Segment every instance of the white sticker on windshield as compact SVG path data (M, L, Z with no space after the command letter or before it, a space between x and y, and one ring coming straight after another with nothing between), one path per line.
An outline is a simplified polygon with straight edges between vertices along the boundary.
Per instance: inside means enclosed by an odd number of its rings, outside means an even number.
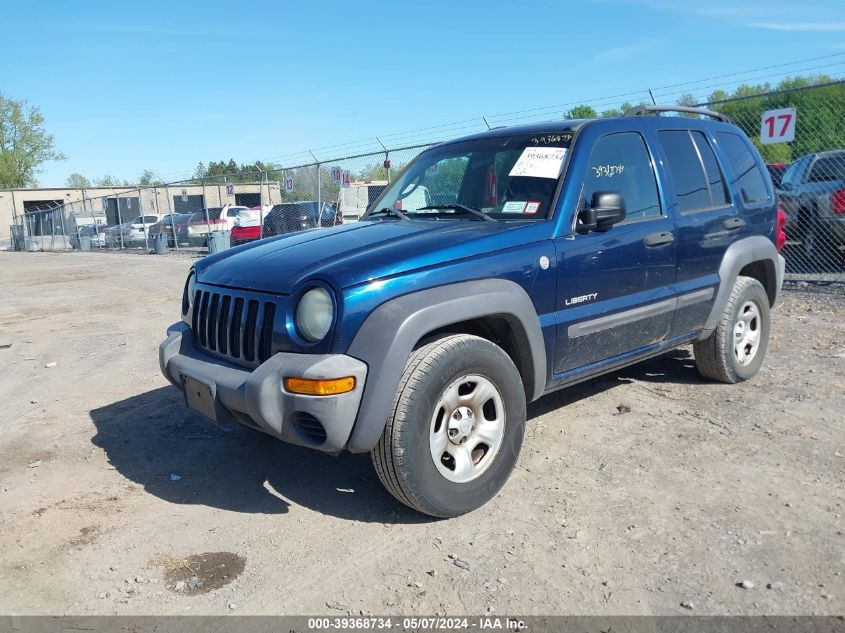
M526 203L525 201L508 201L504 203L501 213L523 213Z
M509 173L510 177L532 177L557 179L560 174L562 165L567 149L555 147L527 147L523 152Z

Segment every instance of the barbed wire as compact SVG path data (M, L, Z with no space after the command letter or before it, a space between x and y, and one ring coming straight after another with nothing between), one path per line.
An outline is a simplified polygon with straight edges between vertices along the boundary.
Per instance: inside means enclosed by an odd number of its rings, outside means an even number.
M326 158L325 154L329 152L335 156L343 151L353 155L376 154L398 150L405 146L440 142L453 137L497 126L516 123L546 120L565 116L569 109L582 105L589 106L600 112L605 108L617 108L621 99L634 102L647 102L652 99L664 101L677 99L690 93L696 102L707 102L710 95L701 93L777 78L784 79L797 73L837 71L833 79L838 79L845 65L845 60L793 69L787 74L780 72L760 75L759 73L775 69L782 69L814 61L845 58L844 51L836 53L779 63L748 70L731 72L655 88L620 93L596 98L576 99L567 102L497 114L483 115L456 121L396 132L272 156L256 161L278 168L278 162L283 160L300 165L313 164L315 155L320 163L335 161L341 158ZM194 179L195 169L163 173L164 179L175 178L172 182L176 184ZM701 86L697 84L735 77L730 81ZM670 92L661 91L696 86L693 91L688 89Z

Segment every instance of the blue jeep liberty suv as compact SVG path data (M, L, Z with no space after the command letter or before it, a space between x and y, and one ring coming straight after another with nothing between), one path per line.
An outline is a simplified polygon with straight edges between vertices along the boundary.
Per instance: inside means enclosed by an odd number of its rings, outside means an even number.
M236 422L292 443L330 452L369 452L381 483L402 503L435 517L451 517L476 509L496 495L512 472L522 446L528 403L561 388L691 343L702 376L731 384L755 376L766 354L772 308L783 284L784 261L776 249L776 202L767 169L747 137L720 113L671 106L640 106L615 119L573 120L497 129L431 147L407 165L357 223L299 232L248 244L198 260L185 282L180 321L169 328L159 354L162 373L182 391L187 407L221 424ZM700 116L663 116L668 111Z

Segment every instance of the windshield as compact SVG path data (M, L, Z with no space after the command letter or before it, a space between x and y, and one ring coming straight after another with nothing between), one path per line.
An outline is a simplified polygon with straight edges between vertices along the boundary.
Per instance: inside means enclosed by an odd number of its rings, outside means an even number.
M407 215L436 217L444 213L460 214L468 207L498 219L543 219L549 216L550 206L572 137L572 132L531 135L506 136L454 143L433 148L420 154L400 177L388 186L381 197L372 206L369 213L377 213L384 208L393 209Z
M223 209L218 207L219 208L208 208L210 209L195 212L191 217L190 221L193 223L205 222L207 216L209 220L215 220L219 219L220 213Z

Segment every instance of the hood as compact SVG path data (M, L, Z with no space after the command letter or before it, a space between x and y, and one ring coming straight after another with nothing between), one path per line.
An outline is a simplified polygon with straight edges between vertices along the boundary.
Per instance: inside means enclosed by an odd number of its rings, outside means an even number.
M340 290L364 282L428 267L541 239L550 231L549 222L481 222L470 220L411 220L366 221L335 227L305 231L263 240L208 256L196 263L198 281L248 290L289 294L307 279L320 279Z

